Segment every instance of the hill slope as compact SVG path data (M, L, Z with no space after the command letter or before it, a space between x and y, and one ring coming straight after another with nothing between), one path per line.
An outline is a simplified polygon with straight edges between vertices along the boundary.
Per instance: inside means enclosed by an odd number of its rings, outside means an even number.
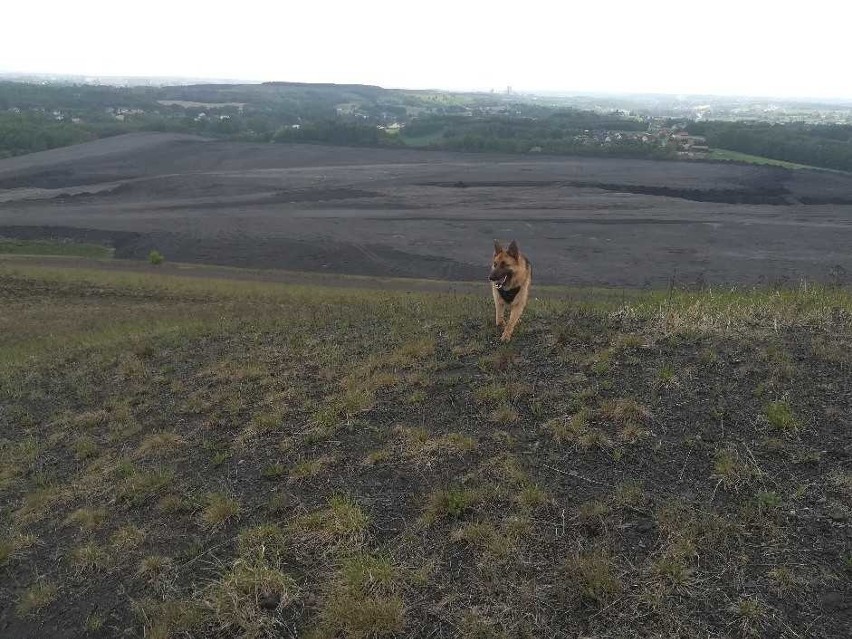
M494 238L517 239L535 261L537 282L578 285L664 286L672 282L722 284L811 280L844 280L852 270L852 175L768 167L565 157L482 155L404 150L236 143L160 134L129 136L0 161L0 237L108 242L118 258L144 259L155 248L170 260L245 267L448 280L480 280Z
M850 614L850 455L852 300L846 292L822 289L720 294L645 294L620 300L567 291L565 300L533 301L513 343L498 347L487 296L396 293L32 267L8 260L0 266L0 634L17 637L126 636L168 637L285 636L633 637L638 636L845 636Z

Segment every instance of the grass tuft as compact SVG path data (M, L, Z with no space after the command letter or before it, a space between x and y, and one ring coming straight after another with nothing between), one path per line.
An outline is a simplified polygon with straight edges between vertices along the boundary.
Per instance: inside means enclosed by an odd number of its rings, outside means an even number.
M764 415L769 425L773 428L782 432L787 433L797 430L800 425L796 417L788 400L783 399L770 402L764 407Z
M137 450L137 454L141 456L147 456L168 454L186 443L182 436L172 432L159 432L146 435Z
M401 576L388 557L359 552L343 561L338 573L326 589L319 615L319 623L312 636L365 638L390 636L402 632L405 627L405 606L399 594Z
M274 613L292 605L299 596L299 590L294 579L285 573L276 565L261 561L247 561L239 558L228 571L208 586L204 593L203 604L209 615L207 621L215 630L217 636L264 637L282 636L286 629L279 616Z
M16 608L19 615L24 616L32 615L49 605L55 600L58 592L58 588L55 584L47 582L38 582L25 591L19 599Z
M216 492L208 494L206 499L207 505L202 511L200 516L203 525L208 528L216 528L221 526L231 519L236 517L239 513L240 509L240 503L235 499L231 498L224 494Z
M91 532L99 528L104 522L107 516L107 511L104 509L81 508L69 514L65 520L65 524L78 527L82 532Z
M329 498L327 507L323 509L298 518L291 524L291 529L298 537L312 545L331 549L336 548L353 551L359 548L366 535L369 519L367 515L354 500L346 496L337 495Z
M425 523L430 524L443 519L456 519L460 517L467 511L482 500L481 492L471 488L451 487L451 488L438 490L429 495L423 517Z
M602 608L612 601L623 589L623 585L617 571L615 561L609 553L599 549L579 552L565 562L565 585L568 590L569 595L583 603Z

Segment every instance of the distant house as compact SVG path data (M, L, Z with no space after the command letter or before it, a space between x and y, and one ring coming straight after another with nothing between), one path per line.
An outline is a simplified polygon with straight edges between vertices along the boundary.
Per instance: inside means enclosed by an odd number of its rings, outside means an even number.
M677 147L678 155L685 157L694 157L708 153L710 150L704 136L696 136L690 135L685 131L679 131L671 136L672 141L676 143Z

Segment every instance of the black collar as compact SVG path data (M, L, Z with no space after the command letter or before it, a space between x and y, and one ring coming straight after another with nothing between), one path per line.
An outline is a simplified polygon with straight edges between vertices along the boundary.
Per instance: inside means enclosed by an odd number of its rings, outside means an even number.
M512 289L497 289L500 296L505 303L511 304L521 289L521 287L519 286Z

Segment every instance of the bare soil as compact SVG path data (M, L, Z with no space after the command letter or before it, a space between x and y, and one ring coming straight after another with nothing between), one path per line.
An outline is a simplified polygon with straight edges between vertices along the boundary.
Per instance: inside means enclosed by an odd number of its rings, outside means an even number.
M516 238L534 262L538 283L638 287L677 284L776 284L800 279L843 282L852 270L852 175L751 165L534 156L473 155L422 151L233 143L167 134L134 134L0 161L0 236L37 238L68 237L101 241L115 247L116 257L144 259L154 247L170 260L245 267L380 276L457 280L481 280L493 238Z

